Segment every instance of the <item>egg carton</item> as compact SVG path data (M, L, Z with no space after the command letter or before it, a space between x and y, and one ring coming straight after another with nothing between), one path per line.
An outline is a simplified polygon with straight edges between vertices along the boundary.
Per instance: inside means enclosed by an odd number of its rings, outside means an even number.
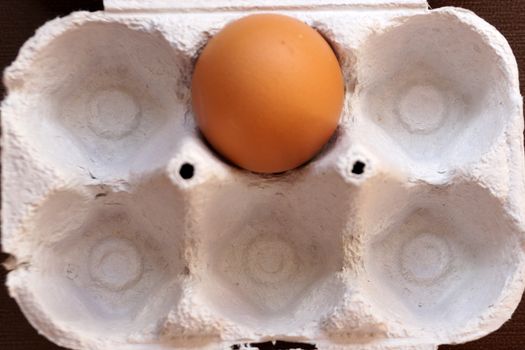
M61 346L76 349L240 349L258 347L253 343L277 340L313 344L319 349L430 350L441 344L467 342L494 331L510 318L520 299L525 285L525 196L522 99L520 95L516 61L506 40L496 29L469 11L457 8L428 9L426 1L290 0L149 1L105 0L105 12L78 12L46 23L22 48L17 59L5 72L4 81L9 93L2 105L3 150L2 246L10 255L7 287L36 330ZM345 104L336 135L315 159L298 169L275 175L260 175L238 169L216 156L199 133L190 107L191 68L207 40L232 20L257 12L281 13L301 19L316 29L330 42L340 61L345 80Z

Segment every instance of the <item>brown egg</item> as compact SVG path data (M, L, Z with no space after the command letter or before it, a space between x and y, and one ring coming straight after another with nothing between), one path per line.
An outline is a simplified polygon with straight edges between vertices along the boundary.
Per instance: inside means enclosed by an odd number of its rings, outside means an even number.
M229 24L209 41L197 61L192 80L192 102L198 125L209 143L222 155L240 167L256 172L273 173L292 169L306 162L318 153L336 129L342 108L344 96L344 82L338 61L330 46L318 32L304 23L288 16L269 14L258 14L245 17Z

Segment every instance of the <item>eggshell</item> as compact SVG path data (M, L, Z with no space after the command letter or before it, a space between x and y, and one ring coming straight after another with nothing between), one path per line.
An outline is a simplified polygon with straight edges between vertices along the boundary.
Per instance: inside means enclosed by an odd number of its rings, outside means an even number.
M197 121L206 138L217 151L240 167L257 172L269 173L280 172L295 168L312 158L330 138L336 128L341 113L344 95L344 84L339 63L331 47L317 31L300 21L287 16L271 14L259 14L248 16L229 24L209 41L196 63L192 84L193 107Z

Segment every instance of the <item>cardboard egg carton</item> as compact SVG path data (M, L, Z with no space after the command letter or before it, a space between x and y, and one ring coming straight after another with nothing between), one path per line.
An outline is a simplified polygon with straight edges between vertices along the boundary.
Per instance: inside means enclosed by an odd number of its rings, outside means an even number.
M2 105L2 224L2 246L11 256L7 286L34 328L57 344L74 349L219 349L256 347L257 341L280 340L315 344L319 349L434 350L440 344L464 342L489 334L509 319L524 291L525 205L522 101L519 90L516 61L506 40L496 29L469 11L456 8L428 9L425 1L282 0L152 1L105 0L105 12L78 12L45 24L22 48L17 59L5 72L4 81L9 93ZM324 150L306 166L279 175L256 175L225 163L206 144L195 125L190 100L192 65L209 38L232 20L257 12L274 12L296 17L317 29L330 42L339 59L345 77L346 99L338 130Z

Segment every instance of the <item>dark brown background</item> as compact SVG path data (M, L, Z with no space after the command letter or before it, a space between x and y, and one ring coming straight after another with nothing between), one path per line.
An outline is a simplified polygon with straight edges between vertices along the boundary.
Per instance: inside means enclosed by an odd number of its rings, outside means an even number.
M62 16L79 9L95 11L102 8L101 0L0 0L0 68L2 69L15 59L18 50L25 40L33 34L34 30L48 20L58 16ZM520 68L520 84L525 87L525 0L429 0L432 8L444 6L457 6L470 9L494 25L506 36L517 57ZM0 350L54 350L61 349L37 334L24 318L15 302L8 297L4 284L5 280L5 270L0 267ZM525 299L510 321L505 324L500 330L480 340L459 346L443 346L439 349L460 350L525 350ZM3 97L4 90L2 85L0 93ZM0 259L4 260L6 255L1 255Z

